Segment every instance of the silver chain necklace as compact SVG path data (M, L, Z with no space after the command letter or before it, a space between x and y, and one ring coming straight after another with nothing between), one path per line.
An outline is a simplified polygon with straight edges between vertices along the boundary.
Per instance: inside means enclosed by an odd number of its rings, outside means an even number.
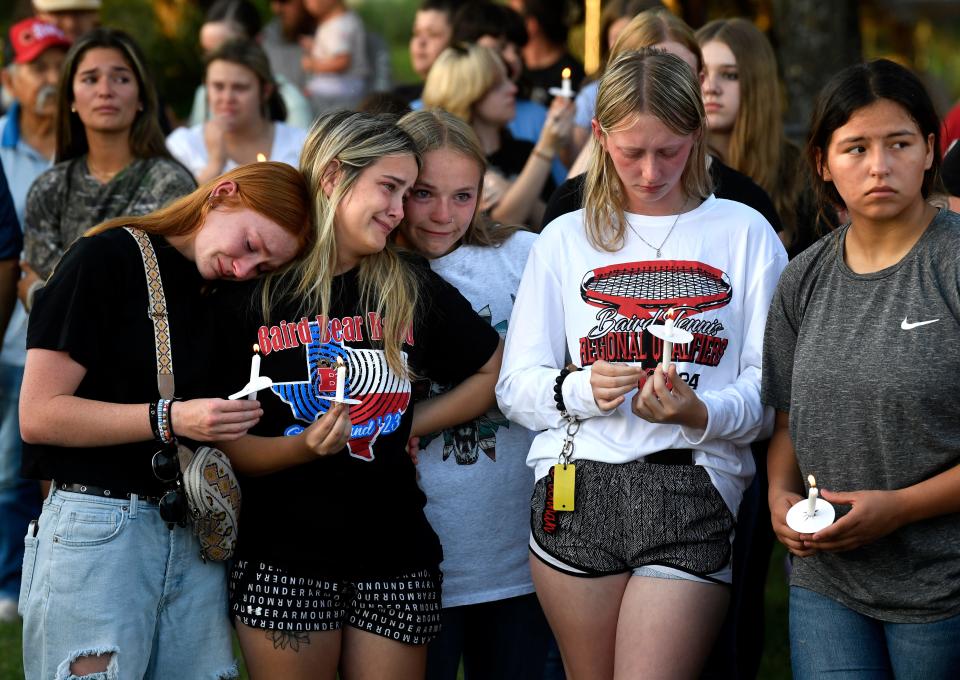
M661 258L661 250L671 235L678 222L680 217L683 213L688 200L686 198L672 225L666 236L659 246L655 246L642 237L632 225L628 221L627 224L633 233L645 244L656 252L656 257Z

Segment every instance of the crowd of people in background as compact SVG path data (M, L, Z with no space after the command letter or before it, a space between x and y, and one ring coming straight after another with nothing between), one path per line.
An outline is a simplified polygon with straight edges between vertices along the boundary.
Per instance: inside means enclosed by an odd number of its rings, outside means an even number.
M960 217L960 104L941 121L917 75L883 58L834 73L816 100L807 140L787 139L776 54L765 34L746 18L723 18L694 29L656 0L611 0L602 6L599 69L589 75L569 49L567 17L554 0L421 0L410 28L409 56L416 83L394 83L388 47L345 0L271 0L268 22L250 0L207 2L196 46L204 69L182 121L166 104L131 27L101 25L101 0L32 0L33 15L17 18L3 39L0 202L0 622L22 621L25 678L238 677L234 637L250 678L482 679L757 678L763 649L764 590L775 541L788 550L790 640L793 677L949 678L960 665L960 406L951 382L960 365ZM243 491L236 552L227 564L204 558L183 499L182 446L214 445L228 456ZM837 515L828 527L801 533L788 513L813 504L813 488ZM248 398L226 399L255 369L269 383Z

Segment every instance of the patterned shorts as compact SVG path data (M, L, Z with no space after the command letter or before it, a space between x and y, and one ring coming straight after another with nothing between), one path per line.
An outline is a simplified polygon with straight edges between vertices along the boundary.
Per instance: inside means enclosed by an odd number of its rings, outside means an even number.
M575 510L558 512L552 509L552 472L536 482L531 505L531 550L540 560L561 571L576 576L602 576L628 572L638 575L727 583L731 580L731 546L734 518L703 467L695 465L665 465L637 461L618 465L580 459L576 464Z
M440 633L441 577L439 571L423 570L384 580L351 581L315 579L292 575L284 569L260 562L237 560L233 565L229 582L230 611L245 626L267 630L295 632L310 632L340 630L344 622L358 629L407 644L425 645Z

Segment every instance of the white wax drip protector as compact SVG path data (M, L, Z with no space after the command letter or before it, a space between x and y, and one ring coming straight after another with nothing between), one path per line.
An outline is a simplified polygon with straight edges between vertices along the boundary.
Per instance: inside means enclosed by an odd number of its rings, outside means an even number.
M675 326L671 328L663 325L649 325L646 330L656 337L664 341L676 344L686 344L691 342L694 338L693 334L686 330Z
M786 518L787 525L793 530L803 534L812 534L825 528L833 523L835 519L835 509L830 503L819 497L816 500L814 515L808 515L808 508L809 500L805 498L794 505L788 512Z
M272 379L266 376L259 376L248 383L240 390L227 398L230 400L234 400L239 399L263 390L269 389L273 384Z
M363 400L354 399L345 397L339 399L335 396L321 396L320 398L327 401L352 405L357 404L361 404Z
M569 99L574 99L576 95L576 91L572 89L566 90L564 88L555 86L548 89L549 94L554 97L565 97Z

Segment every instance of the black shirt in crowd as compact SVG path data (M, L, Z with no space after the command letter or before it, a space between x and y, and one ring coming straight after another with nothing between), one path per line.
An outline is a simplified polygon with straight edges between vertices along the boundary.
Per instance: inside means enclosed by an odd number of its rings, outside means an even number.
M780 219L768 194L748 176L733 169L719 161L715 156L711 158L710 173L714 183L714 193L716 197L740 202L760 212L779 234L782 228ZM561 215L583 208L584 188L586 173L567 179L551 196L544 213L541 229Z
M540 69L525 69L524 78L530 88L530 99L548 107L554 96L549 93L549 89L554 87L559 88L562 84L562 70L570 67L572 86L574 90L578 89L585 77L585 72L581 63L574 57L567 52L560 59L550 66Z
M304 576L351 579L389 577L421 569L436 569L443 558L440 543L423 512L426 498L416 483L416 471L406 451L412 417L410 382L388 370L380 339L382 321L374 310L362 308L357 269L333 279L330 320L318 319L319 310L300 311L295 303L273 311L267 325L245 295L240 314L232 314L220 332L230 349L222 357L233 389L239 389L249 378L252 344L258 343L262 354L260 374L271 377L275 387L258 393L265 415L251 433L268 438L297 434L327 410L335 388L337 356L346 364L345 396L363 401L349 408L354 432L344 451L265 476L241 478L243 497L237 558L262 561ZM414 329L403 346L415 374L443 384L459 383L484 365L495 351L499 337L456 290L432 272L419 257L413 263L421 282ZM263 455L270 455L267 441Z
M82 398L120 404L143 403L143 420L148 420L147 403L159 399L153 324L148 317L148 295L143 262L136 241L125 229L117 228L92 237L78 239L66 252L47 284L36 295L28 326L27 347L64 352L87 370L74 395ZM209 367L224 338L216 333L209 307L211 298L203 293L205 284L196 267L162 237L150 237L157 255L168 311L177 398L212 397ZM162 494L165 487L152 473L151 458L159 446L155 440L117 445L87 448L24 444L22 470L25 477L91 485L118 491L154 496ZM176 422L176 405L172 406L172 419Z
M500 135L500 145L498 149L486 157L489 167L509 179L514 179L520 174L534 149L535 145L529 141L516 139L507 128L503 128ZM548 175L540 195L541 200L546 201L550 198L556 188L552 175Z

